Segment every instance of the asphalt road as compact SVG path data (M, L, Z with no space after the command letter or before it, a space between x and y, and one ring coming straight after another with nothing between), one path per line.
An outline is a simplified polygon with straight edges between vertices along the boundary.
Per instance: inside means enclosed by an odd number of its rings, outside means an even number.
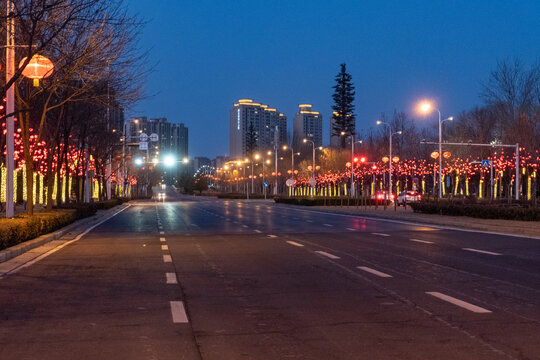
M136 202L77 241L25 268L0 280L0 359L408 359L540 359L540 240L442 229L334 214L260 201L217 200L182 197L170 193L165 202Z

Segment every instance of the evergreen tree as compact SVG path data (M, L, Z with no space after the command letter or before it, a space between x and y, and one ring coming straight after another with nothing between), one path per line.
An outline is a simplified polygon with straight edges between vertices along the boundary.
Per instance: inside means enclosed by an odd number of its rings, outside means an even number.
M257 149L257 134L254 127L253 122L250 122L246 136L246 155L250 157L254 154Z
M345 141L347 136L355 134L355 123L354 106L353 104L355 93L351 75L346 72L346 65L341 63L341 71L336 76L336 85L333 86L334 92L333 96L334 104L332 107L334 113L333 115L334 121L331 136L339 136L341 139L341 147L345 149ZM345 136L340 135L344 132Z

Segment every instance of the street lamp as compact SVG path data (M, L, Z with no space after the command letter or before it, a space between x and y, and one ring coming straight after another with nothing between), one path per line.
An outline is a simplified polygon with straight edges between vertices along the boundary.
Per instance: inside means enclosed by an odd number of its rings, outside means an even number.
M354 144L357 143L362 143L362 140L360 140L355 142L354 135L355 134L346 135L346 133L342 131L340 134L342 136L350 136L351 138L351 189L350 196L354 195L353 194L354 182Z
M312 171L312 178L315 179L315 171L316 163L315 150L315 146L314 141L306 139L303 139L303 143L307 143L308 142L312 144L313 151L313 155L312 166L313 166ZM313 189L315 185L316 184L313 184Z
M442 198L442 123L445 121L453 121L453 117L449 117L445 119L441 119L441 113L439 109L434 107L432 103L427 101L423 101L419 106L419 109L421 113L427 114L434 110L438 111L438 123L439 139L438 143L439 147L439 198Z
M388 197L391 198L392 194L392 161L393 163L392 154L392 136L395 135L401 135L402 131L393 132L392 127L391 125L385 122L379 121L376 122L377 125L384 125L388 126L389 130L389 184Z
M286 144L285 146L284 144L283 149L284 150L290 149L291 151L291 179L293 183L293 187L294 185L294 157L295 153L292 146L290 147L289 148Z

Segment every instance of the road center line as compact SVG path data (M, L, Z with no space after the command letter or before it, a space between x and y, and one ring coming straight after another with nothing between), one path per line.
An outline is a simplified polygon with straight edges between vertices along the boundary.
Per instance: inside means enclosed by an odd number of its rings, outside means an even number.
M339 259L341 258L339 257L334 255L326 252L324 251L314 251L319 254L327 257L334 260Z
M176 273L166 273L166 283L169 284L176 284L178 283Z
M171 301L170 304L173 323L188 323L188 320L186 312L182 301Z
M373 235L387 237L391 236L389 234L381 233L370 233Z
M387 278L391 278L392 276L388 274L384 273L368 267L362 266L358 266L357 268L380 277Z
M457 306L476 313L491 313L491 311L472 304L458 299L438 292L426 292L426 293L442 300L453 304Z
M168 245L161 245L161 250L169 250L168 247Z
M257 233L261 233L261 231L256 229L254 231Z
M326 223L322 225L329 227L333 227L333 225L331 224L326 224Z
M495 256L499 256L503 254L499 253L497 253L488 251L475 249L471 248L462 248L462 249L467 251L479 253L491 255Z
M164 235L164 231L160 231L160 233L159 231L160 235Z
M160 242L165 242L166 241L165 237L160 237Z
M278 236L274 235L271 234L267 236L270 238L275 238Z
M167 254L165 255L163 255L163 260L165 263L169 263L172 262L172 258L171 255Z
M410 241L421 243L428 244L433 244L433 242L424 240L416 239L410 239Z
M352 231L356 231L356 229L352 228L346 228L346 230Z
M292 245L295 246L300 247L304 247L304 245L293 241L286 241L287 243Z

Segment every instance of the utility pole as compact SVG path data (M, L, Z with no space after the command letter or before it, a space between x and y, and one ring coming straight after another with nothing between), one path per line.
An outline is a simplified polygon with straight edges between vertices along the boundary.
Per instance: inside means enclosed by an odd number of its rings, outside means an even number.
M6 114L9 115L6 121L6 207L6 218L12 218L14 215L14 83L7 89L6 96ZM6 83L11 80L15 73L15 42L13 10L13 4L11 0L7 0L7 20L6 43Z

